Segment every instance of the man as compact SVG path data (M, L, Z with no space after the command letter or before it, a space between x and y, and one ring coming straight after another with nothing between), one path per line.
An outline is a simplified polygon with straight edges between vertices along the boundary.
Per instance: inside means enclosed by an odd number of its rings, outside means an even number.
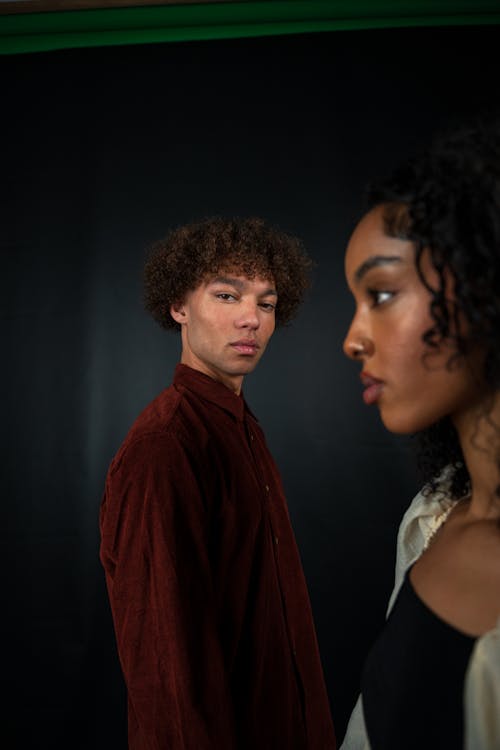
M308 285L309 261L298 240L269 227L260 219L226 220L216 218L179 228L154 247L145 269L145 307L164 328L181 330L182 354L172 385L160 394L136 420L109 470L101 513L101 560L104 565L120 657L128 692L129 750L334 750L335 740L307 591L279 475L258 423L241 396L243 377L256 367L277 324L285 324L294 316Z

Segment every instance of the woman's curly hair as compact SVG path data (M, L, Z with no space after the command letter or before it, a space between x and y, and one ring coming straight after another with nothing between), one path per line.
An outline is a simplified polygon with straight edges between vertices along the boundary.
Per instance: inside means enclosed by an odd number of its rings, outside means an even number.
M368 188L369 207L385 204L385 229L387 234L415 242L415 261L420 277L431 293L430 313L434 322L423 338L428 347L436 347L445 339L454 343L455 354L450 358L450 368L454 359L467 353L472 342L480 346L484 354L482 386L493 395L500 387L500 118L462 127L438 137L427 150L398 170L387 180ZM432 489L436 489L436 479L446 465L451 465L450 494L457 499L469 490L469 477L456 432L449 418L445 419L419 434L419 462L425 479ZM421 270L422 253L426 248L430 251L433 264L439 275L439 289L431 289L426 283ZM451 274L454 285L454 306L445 297L445 274ZM466 333L461 333L460 318L466 321Z
M222 270L240 273L252 279L258 277L273 279L278 293L278 302L276 310L276 325L285 325L294 317L310 284L311 259L307 255L300 240L268 225L261 218L229 218L211 217L199 222L186 225L171 231L165 239L154 244L145 265L144 272L144 307L163 328L179 330L180 326L170 315L170 306L183 300L187 292L194 289L207 278L214 276Z

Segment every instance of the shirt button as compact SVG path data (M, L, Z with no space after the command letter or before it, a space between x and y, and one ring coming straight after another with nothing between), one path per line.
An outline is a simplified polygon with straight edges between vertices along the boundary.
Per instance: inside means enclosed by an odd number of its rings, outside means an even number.
M274 541L277 546L279 542L279 539L277 535L274 536Z
M254 436L251 432L250 434L250 440L252 441L254 440Z
M265 485L265 489L267 493L268 491L268 494L270 490L269 485Z

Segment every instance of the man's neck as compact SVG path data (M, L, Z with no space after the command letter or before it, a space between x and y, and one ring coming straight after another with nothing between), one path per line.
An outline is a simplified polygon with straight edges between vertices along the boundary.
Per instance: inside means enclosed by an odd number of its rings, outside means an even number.
M238 375L232 376L224 374L217 370L209 367L205 364L192 356L188 356L183 351L180 362L185 365L210 377L211 379L224 385L236 395L240 396L243 382L243 375Z

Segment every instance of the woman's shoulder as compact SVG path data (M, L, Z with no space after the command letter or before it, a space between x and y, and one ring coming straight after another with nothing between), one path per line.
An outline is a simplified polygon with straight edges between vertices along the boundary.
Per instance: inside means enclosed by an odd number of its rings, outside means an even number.
M432 486L426 485L416 494L403 516L398 530L395 573L395 586L389 604L389 611L394 602L407 570L420 556L437 530L444 521L456 501L450 497L449 486L450 469L446 468L437 479Z
M477 639L474 654L479 662L483 663L486 668L492 668L494 665L500 690L500 617L495 627Z
M401 521L398 533L398 546L405 550L409 557L420 554L437 529L441 525L456 502L451 496L449 491L450 475L450 468L447 466L432 485L426 484L413 498Z

